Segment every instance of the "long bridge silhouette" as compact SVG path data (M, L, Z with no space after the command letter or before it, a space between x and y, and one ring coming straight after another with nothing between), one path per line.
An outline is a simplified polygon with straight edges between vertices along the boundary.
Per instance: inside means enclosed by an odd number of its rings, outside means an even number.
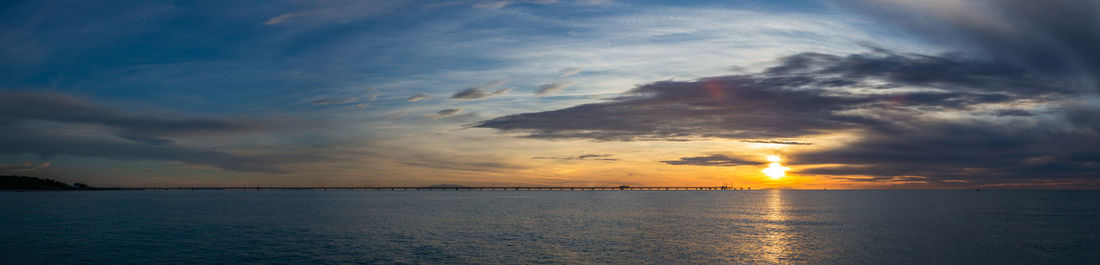
M505 186L468 187L460 186L426 186L422 187L404 186L353 187L264 187L260 186L250 187L237 186L239 187L153 187L131 188L105 188L113 190L165 190L226 191L307 191L311 190L318 191L608 191L643 190L682 191L686 190L703 191L718 191L751 190L751 187L709 186L642 186L636 187L630 186Z

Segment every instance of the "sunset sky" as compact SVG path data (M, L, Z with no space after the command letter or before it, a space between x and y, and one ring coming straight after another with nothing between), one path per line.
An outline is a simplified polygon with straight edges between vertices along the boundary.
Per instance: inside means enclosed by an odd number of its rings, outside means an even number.
M1100 188L1100 2L1008 0L676 1L397 1L5 1L0 8L0 175L28 175L108 187L167 186L408 186L446 184L474 186L548 185L559 186L731 185L758 188ZM770 177L763 172L774 162L787 169L783 177Z

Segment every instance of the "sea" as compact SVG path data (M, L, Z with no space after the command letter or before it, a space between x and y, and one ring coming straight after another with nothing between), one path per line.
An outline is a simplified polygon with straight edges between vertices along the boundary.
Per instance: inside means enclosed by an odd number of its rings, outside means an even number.
M927 191L863 190L606 191L435 191L134 191L0 192L0 264L1100 264L1100 191L1025 191L993 190Z

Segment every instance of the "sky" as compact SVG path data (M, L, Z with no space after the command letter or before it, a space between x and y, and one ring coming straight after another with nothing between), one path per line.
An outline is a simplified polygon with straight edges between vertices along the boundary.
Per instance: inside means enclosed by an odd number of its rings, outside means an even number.
M412 186L446 184L473 186L719 186L816 189L956 189L987 188L1100 189L1100 43L1100 2L1005 0L670 1L560 0L472 1L369 1L305 0L279 1L46 1L0 2L0 174L38 176L102 187L254 186Z

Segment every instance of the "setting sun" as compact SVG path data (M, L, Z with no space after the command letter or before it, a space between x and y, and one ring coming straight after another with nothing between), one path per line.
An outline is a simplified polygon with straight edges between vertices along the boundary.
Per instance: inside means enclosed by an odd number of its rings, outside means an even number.
M785 177L785 171L789 170L789 167L784 167L779 163L781 160L780 156L776 155L768 155L767 158L768 161L771 162L768 167L762 170L763 173L772 179L780 179Z

